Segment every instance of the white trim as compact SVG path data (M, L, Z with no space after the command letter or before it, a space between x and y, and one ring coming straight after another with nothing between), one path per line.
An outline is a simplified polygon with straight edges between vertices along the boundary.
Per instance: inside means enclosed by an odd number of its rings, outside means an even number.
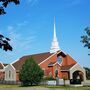
M3 68L5 67L1 61L0 62L2 64Z
M39 65L43 63L49 59L56 54L57 54L57 52L53 54L40 63L37 65Z
M14 66L11 64L10 64L14 70L16 70Z
M53 66L57 64L57 62L53 64Z
M71 70L77 65L79 64L77 62L76 64L72 66L69 70Z
M57 64L60 66L62 66L62 65L56 62L56 63L53 64L53 66Z
M6 68L10 65L14 70L16 70L12 64L8 64L5 68Z
M4 69L0 69L1 73L2 72L6 71Z
M73 75L72 74L76 71L78 70L82 72L83 74L83 78L85 82L86 78L86 73L84 68L82 67L77 63L71 68L70 69L70 79L73 79Z
M18 61L20 58L17 59L11 63L9 64L12 64Z
M77 63L68 70L72 70L76 65L79 65L84 71L85 69L84 68Z
M9 66L8 64L6 68L5 66L5 80L8 81L16 81L16 71L12 64L9 64ZM9 72L11 72L11 76L9 78Z

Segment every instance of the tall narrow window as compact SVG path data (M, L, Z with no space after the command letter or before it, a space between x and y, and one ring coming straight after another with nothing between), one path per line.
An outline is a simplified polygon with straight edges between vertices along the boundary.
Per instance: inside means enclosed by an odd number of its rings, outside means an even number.
M6 76L7 79L7 73L5 74Z
M11 76L11 71L9 71L9 79Z
M55 70L55 77L58 77L58 70Z
M13 72L12 74L12 78L14 78Z

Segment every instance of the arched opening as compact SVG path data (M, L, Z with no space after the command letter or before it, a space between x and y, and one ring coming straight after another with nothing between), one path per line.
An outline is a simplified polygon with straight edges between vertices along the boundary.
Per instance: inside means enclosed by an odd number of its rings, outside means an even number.
M83 78L83 72L79 71L75 71L73 74L73 79L75 80L80 79L80 81L81 81L85 80Z

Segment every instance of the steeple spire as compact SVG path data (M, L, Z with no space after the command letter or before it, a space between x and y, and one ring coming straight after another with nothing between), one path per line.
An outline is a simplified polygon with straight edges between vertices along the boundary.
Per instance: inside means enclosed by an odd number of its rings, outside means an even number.
M52 44L51 48L50 53L54 53L59 50L60 50L59 47L56 35L56 29L55 20L55 16L54 19L54 34Z
M54 18L54 37L56 37L56 29L55 20L55 16Z
M57 41L56 33L56 29L55 20L55 16L54 18L54 33L53 40Z

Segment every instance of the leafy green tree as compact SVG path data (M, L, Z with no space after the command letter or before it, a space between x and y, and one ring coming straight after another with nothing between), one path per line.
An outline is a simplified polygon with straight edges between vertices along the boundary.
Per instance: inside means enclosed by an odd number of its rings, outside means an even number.
M84 47L88 47L86 48L90 49L90 27L86 27L85 29L86 35L81 36L81 41L84 45ZM90 55L90 54L89 53L89 55Z
M9 43L10 39L6 37L4 37L4 36L0 34L0 48L6 51L9 50L13 51L12 50L12 47Z
M0 0L0 15L6 14L5 10L4 10L8 5L8 4L12 2L16 4L15 5L19 4L20 3L19 0Z
M89 81L90 79L90 68L86 67L84 67L86 71L86 77Z
M19 75L20 81L21 81L23 86L25 86L32 85L30 86L34 85L38 85L41 81L43 78L44 72L43 71L38 65L32 57L30 57L30 58L26 60L21 69Z

